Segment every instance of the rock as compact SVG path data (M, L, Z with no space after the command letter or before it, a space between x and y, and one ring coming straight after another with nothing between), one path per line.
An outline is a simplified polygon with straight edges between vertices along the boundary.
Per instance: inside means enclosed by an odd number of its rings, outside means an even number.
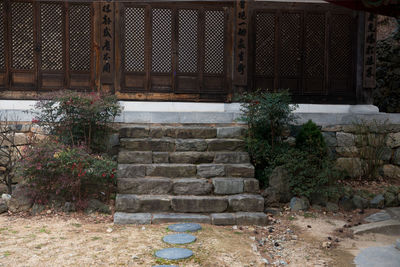
M191 250L182 248L165 248L167 249L162 249L155 252L155 256L166 260L179 260L188 258L192 256L193 254L193 252Z
M381 157L380 159L386 162L389 162L391 160L392 156L392 149L388 147L383 147L380 152L381 153Z
M384 208L385 199L383 195L381 194L379 194L375 196L370 202L370 207L373 208Z
M282 211L278 208L265 208L264 212L269 214L276 215L277 215Z
M4 199L0 199L0 214L4 213L8 211L8 207L6 201Z
M152 162L152 156L153 156L151 151L120 151L118 155L118 163L123 164L131 164L135 163L142 164L151 164Z
M85 212L89 213L98 212L107 214L111 214L111 210L110 210L109 206L96 199L91 199L88 201L88 205L86 209L85 208Z
M196 166L191 164L154 164L150 165L146 165L146 174L147 176L168 177L172 178L179 177L195 177L196 175Z
M114 215L114 223L117 224L150 224L152 215L149 213L132 213L116 212Z
M66 212L75 212L76 210L75 204L71 202L65 202L63 207L63 211Z
M208 151L245 151L245 143L243 140L235 139L208 139L207 142L208 147Z
M167 152L153 152L152 155L152 162L155 163L169 163L169 153ZM180 162L183 163L185 162Z
M342 197L339 201L339 203L338 203L340 208L346 211L350 211L354 209L355 207L355 206L351 198L346 196Z
M278 202L285 203L289 202L291 198L290 185L289 181L290 179L289 175L287 171L283 166L279 166L274 169L271 174L269 178L269 187L261 193L266 198L266 203L270 204Z
M397 239L395 245L395 246L399 251L400 249L400 239Z
M328 202L327 201L326 206L327 211L332 212L336 212L339 210L339 206L336 203Z
M235 225L236 223L236 217L234 213L215 213L211 214L211 221L213 225Z
M244 163L248 163L250 162L250 158L248 153L246 152L216 152L214 162L217 163L233 163L237 164Z
M15 212L28 211L32 206L32 201L28 187L27 187L23 185L17 185L13 191L11 197L11 198L8 203L8 208L11 212Z
M197 165L197 175L200 177L208 178L213 177L218 177L225 176L225 169L224 165L220 164L199 164L201 165Z
M346 171L348 175L352 178L357 178L363 175L363 167L361 159L357 158L338 158L336 162L336 165L339 170L341 170Z
M262 212L237 212L236 215L236 220L238 225L264 225L268 224L268 219L267 215Z
M169 244L187 244L192 243L196 241L196 237L192 235L183 233L179 233L181 234L174 234L168 235L163 237L163 241Z
M349 133L341 132L337 132L336 135L337 142L337 146L342 147L348 147L355 146L355 138L353 134Z
M337 145L337 141L335 132L322 132L322 134L327 145L327 146L332 147L336 147Z
M398 166L393 165L389 164L385 164L383 167L383 174L385 178L389 178L400 179L400 167Z
M172 179L164 178L134 178L136 179L128 178L117 178L117 184L118 192L122 194L156 194L154 195L161 194L168 194L172 189Z
M44 209L45 208L44 205L41 205L36 203L34 204L33 205L31 211L32 215L35 215L33 216L40 214Z
M264 198L258 195L244 194L240 194L242 195L237 195L229 196L228 198L229 206L229 210L233 211L258 212L262 212L264 209Z
M145 177L146 173L146 167L145 165L133 164L118 164L118 178L132 178Z
M229 164L225 165L225 171L226 177L231 177L250 178L254 178L255 172L254 166L251 164Z
M188 212L197 213L195 212L204 213L218 213L223 212L227 209L228 205L227 199L223 197L207 196L173 196L171 201L172 205L172 209L177 212Z
M217 194L223 195L234 194L239 194L244 192L244 184L243 179L239 178L212 178L212 183L214 187L214 193Z
M205 140L203 139L176 139L176 151L205 151L207 148L207 144Z
M400 148L399 148L395 150L393 157L393 163L397 165L400 165Z
M388 147L393 148L395 148L400 147L400 132L396 133L389 133L387 137L386 143Z
M196 232L203 229L202 228L201 225L196 223L182 223L178 224L175 224L168 226L168 229L175 232Z
M251 178L247 178L249 179L244 179L244 192L249 193L258 193L260 189L259 186L259 181L257 179Z
M390 214L384 210L377 213L372 214L364 219L367 222L377 222L381 221L390 220L391 218Z
M310 207L309 206L308 200L307 200L304 198L293 197L290 201L290 204L289 204L291 211L295 211L306 210Z
M212 190L212 184L208 183L207 179L189 178L185 178L187 179L174 179L173 182L173 193L177 195L205 195L209 194Z
M388 191L384 193L384 197L385 201L384 200L385 206L386 207L396 207L398 204L397 195L391 192L388 192Z
M181 222L185 222L204 223L211 224L211 221L210 216L206 215L197 214L183 213L155 213L157 214L153 214L152 222L153 224L162 223L166 223L175 222L173 223Z
M2 194L1 199L5 200L7 203L9 203L7 202L11 199L11 195L7 194Z
M368 208L369 202L368 200L358 195L354 195L352 199L353 203L355 207L355 208L360 209L364 209Z
M182 163L197 164L212 163L214 159L214 155L215 156L213 152L194 152L188 151L190 152L176 152L170 153L169 158L170 163ZM215 162L218 163L223 163L221 162Z
M240 138L244 136L245 132L245 128L243 127L220 127L218 128L217 129L217 137L220 138Z

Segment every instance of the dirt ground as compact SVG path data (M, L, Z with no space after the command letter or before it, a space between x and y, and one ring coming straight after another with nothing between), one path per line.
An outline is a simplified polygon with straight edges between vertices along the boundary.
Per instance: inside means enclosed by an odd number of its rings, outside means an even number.
M107 215L61 214L45 213L38 216L0 215L0 266L148 266L172 263L156 259L153 255L157 249L171 247L160 239L169 233L166 224L138 226L118 226L112 224L112 217ZM179 266L269 266L273 265L306 266L352 266L353 259L359 249L367 246L392 244L397 237L370 234L354 238L344 225L349 223L348 215L333 215L312 212L295 214L287 212L273 217L271 225L263 227L217 226L203 225L203 230L196 233L197 241L184 247L193 250L194 256L187 260L179 262ZM360 219L350 214L352 223Z

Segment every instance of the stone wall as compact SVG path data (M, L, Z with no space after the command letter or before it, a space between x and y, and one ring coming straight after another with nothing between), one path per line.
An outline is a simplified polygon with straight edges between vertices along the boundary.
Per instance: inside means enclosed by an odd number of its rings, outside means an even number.
M14 137L13 144L17 146L21 151L25 145L26 146L32 143L32 142L41 140L46 137L45 133L41 128L36 125L32 125L31 123L20 122L12 123L7 121L7 125L0 124L0 131L4 131L5 129L9 129L14 132L15 132ZM5 170L4 164L6 163L7 158L0 156L0 181L4 180L3 179L3 174ZM0 194L8 192L6 185L0 182ZM15 176L13 180L14 184L20 183L23 177ZM2 147L5 149L11 144L4 142ZM8 136L12 136L12 132L11 134Z
M400 179L400 125L378 124L354 124L352 125L340 125L326 126L322 127L322 132L331 153L337 160L338 166L348 172L349 176L355 178L367 175L376 167L379 175L385 178L395 178Z

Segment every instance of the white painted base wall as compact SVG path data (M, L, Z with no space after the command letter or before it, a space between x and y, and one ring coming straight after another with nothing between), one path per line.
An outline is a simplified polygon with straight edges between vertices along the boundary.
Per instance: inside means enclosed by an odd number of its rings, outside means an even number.
M133 101L119 101L123 107L123 112L117 119L118 122L129 123L240 123L239 119L241 115L240 108L240 103L205 103L183 102L155 102ZM297 109L293 112L298 116L298 123L302 123L310 119L321 125L348 124L360 119L367 120L387 120L393 123L400 123L400 114L392 114L380 113L377 107L372 105L332 105L310 104L299 104ZM34 109L36 101L28 100L0 100L0 114L6 115L9 120L30 121L35 117L29 111Z

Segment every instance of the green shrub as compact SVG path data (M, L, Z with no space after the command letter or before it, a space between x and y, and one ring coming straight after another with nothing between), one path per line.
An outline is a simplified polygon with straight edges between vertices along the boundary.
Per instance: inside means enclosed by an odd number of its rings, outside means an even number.
M242 102L242 108L243 116L241 119L248 123L248 130L246 138L247 149L255 166L256 176L265 187L268 183L268 176L277 165L279 167L278 156L285 153L289 148L287 144L282 142L285 131L289 128L289 124L295 122L295 117L292 112L298 106L290 104L291 99L288 91L276 92L277 93L265 92L259 90L252 93L246 93L238 100Z
M23 152L24 156L19 165L18 171L26 180L31 189L34 202L43 204L47 202L52 195L62 196L66 201L75 202L78 207L82 207L82 203L90 197L100 198L103 197L108 198L115 187L116 183L116 171L117 163L106 156L90 154L86 147L70 147L53 140L44 140L46 141L25 148Z
M324 139L320 129L315 123L310 120L308 122L302 125L301 129L296 138L296 147L301 150L306 151L313 154L319 154L324 157L327 153L327 146Z
M50 99L38 101L35 107L35 111L37 118L33 122L37 123L48 131L50 134L58 137L59 141L67 145L77 146L78 145L85 145L92 150L96 152L101 152L106 150L106 146L111 129L109 124L114 121L115 117L120 114L121 108L115 96L104 96L94 92L90 93L84 93L72 91L61 91L54 94Z
M310 197L315 192L322 192L328 196L337 194L337 188L336 181L341 177L342 173L334 168L335 164L328 156L326 143L318 126L310 120L302 126L296 138L296 146L292 147L284 141L291 124L295 122L295 118L292 112L297 107L290 105L290 94L286 91L276 93L262 92L258 91L254 93L245 94L240 100L244 102L242 105L243 118L248 124L248 133L246 139L247 149L256 168L256 178L260 180L262 186L267 186L269 177L273 170L279 166L283 166L288 170L291 190L294 195Z

